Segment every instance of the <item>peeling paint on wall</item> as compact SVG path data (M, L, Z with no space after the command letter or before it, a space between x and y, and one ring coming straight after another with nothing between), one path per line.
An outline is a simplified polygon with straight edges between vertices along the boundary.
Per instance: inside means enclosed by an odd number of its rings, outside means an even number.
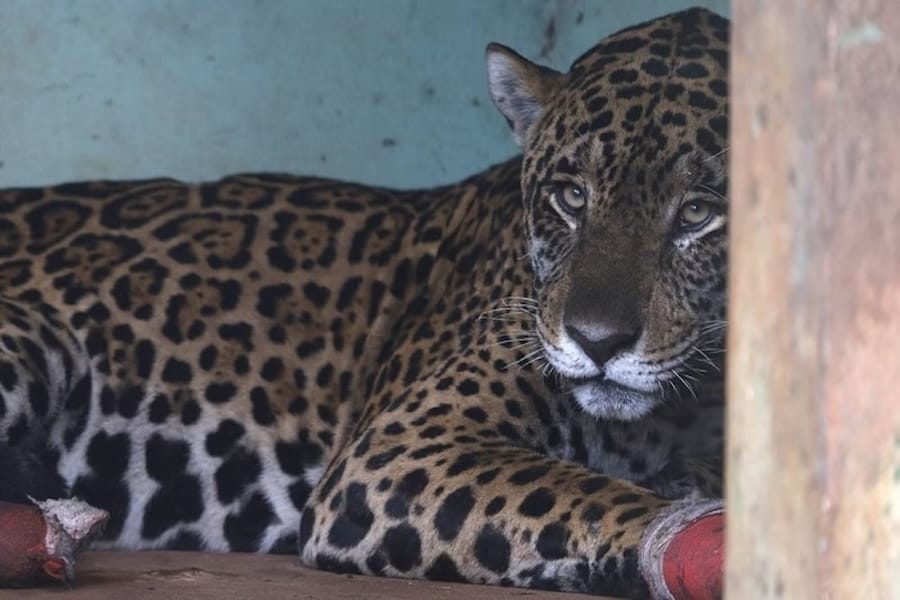
M0 185L22 185L91 178L130 178L169 175L193 181L235 172L261 170L316 174L407 188L456 180L516 153L509 133L487 96L482 51L488 41L499 41L561 70L604 35L627 25L693 4L690 0L635 0L626 4L585 0L457 0L448 3L425 0L152 0L71 0L5 0L0 6ZM724 0L700 2L722 13L729 4Z

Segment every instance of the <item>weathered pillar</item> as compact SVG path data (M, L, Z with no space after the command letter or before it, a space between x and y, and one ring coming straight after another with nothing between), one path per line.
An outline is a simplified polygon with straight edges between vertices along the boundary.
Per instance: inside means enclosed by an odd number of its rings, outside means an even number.
M729 359L727 600L863 600L900 599L900 3L896 0L740 0L733 3L731 177L731 253Z

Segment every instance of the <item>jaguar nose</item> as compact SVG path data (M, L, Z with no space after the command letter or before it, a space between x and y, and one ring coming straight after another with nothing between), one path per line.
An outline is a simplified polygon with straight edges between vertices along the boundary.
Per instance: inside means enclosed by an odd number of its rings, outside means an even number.
M565 327L569 336L591 359L597 366L602 368L610 359L618 353L634 346L640 335L640 329L625 331L619 328L605 328L597 326L581 326L569 325Z

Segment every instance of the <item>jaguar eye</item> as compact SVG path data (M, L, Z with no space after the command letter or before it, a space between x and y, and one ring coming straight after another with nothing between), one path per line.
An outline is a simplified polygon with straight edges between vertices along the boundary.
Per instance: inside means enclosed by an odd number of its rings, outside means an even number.
M682 206L679 214L679 224L683 229L690 230L694 230L698 229L707 223L713 217L713 211L709 203L701 201L693 201L687 203Z
M562 184L554 193L555 200L562 209L570 214L575 214L584 208L586 201L586 197L583 189L576 185L572 184Z

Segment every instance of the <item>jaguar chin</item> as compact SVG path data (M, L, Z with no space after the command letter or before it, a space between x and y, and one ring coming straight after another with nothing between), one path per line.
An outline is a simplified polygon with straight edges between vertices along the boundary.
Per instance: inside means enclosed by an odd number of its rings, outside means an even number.
M627 387L604 377L601 376L587 379L574 380L570 382L572 394L579 406L594 417L605 420L626 421L635 421L647 416L662 402L662 395L658 393L652 393Z

